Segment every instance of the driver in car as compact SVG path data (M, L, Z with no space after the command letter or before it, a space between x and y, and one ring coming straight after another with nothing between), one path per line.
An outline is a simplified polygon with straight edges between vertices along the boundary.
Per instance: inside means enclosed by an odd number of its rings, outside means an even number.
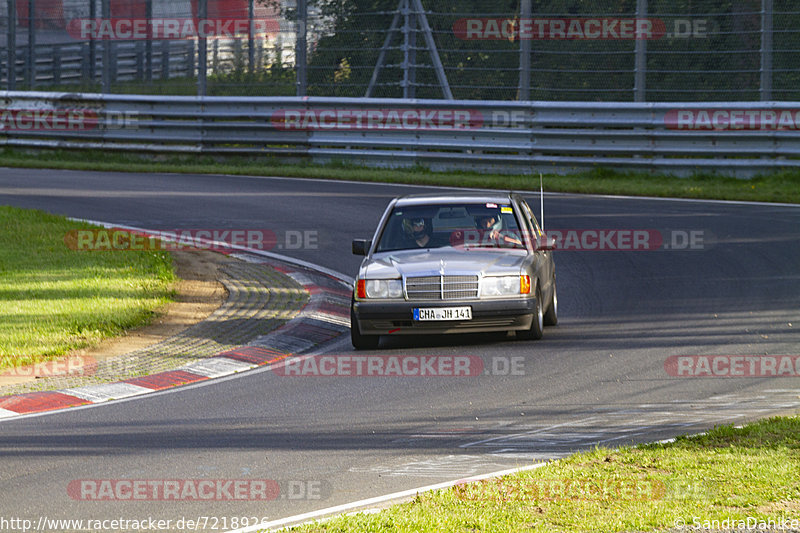
M433 236L431 220L423 217L413 217L403 221L403 227L411 245L421 248L430 248L439 247L444 245Z

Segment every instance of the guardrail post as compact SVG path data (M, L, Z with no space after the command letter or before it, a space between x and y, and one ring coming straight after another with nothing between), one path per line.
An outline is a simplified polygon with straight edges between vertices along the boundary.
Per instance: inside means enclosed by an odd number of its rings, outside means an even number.
M35 0L28 0L28 54L26 64L26 68L29 88L34 88L36 83L36 47L35 12Z
M773 46L773 0L762 0L761 33L761 52L760 85L760 101L768 101L772 99L772 84L773 64L772 60Z
M205 35L199 33L198 38L198 96L203 97L207 95L207 39ZM207 19L207 0L199 0L199 18L202 22Z
M299 97L306 96L307 88L307 25L308 19L307 0L297 0L297 15L295 56L296 76L296 95Z
M646 101L646 85L647 59L646 55L647 51L647 41L644 36L639 34L637 30L635 38L635 59L634 102L642 102ZM636 9L637 29L639 26L638 20L647 17L648 4L646 0L637 0Z
M7 71L8 69L7 80L8 90L12 91L16 89L16 27L17 23L16 12L16 0L7 0L8 15L7 42Z
M518 100L523 101L530 101L531 97L530 88L530 73L531 63L532 43L532 39L523 39L520 34L519 39L520 43L519 82ZM521 21L529 20L532 16L532 4L531 0L521 0L520 13L520 17Z

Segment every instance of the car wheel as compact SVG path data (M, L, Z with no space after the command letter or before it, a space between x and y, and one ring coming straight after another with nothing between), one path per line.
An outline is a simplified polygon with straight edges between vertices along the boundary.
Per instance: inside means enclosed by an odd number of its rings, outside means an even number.
M553 326L557 325L558 321L557 310L558 303L556 285L555 278L553 281L553 289L552 294L549 305L547 311L544 316L544 326Z
M351 328L350 326L351 340L352 344L356 350L375 350L378 346L380 337L376 335L362 335L359 329L352 304L351 305L351 311L350 316Z
M542 298L540 290L537 283L535 298L535 310L534 315L530 329L521 332L517 332L518 337L527 340L537 340L541 339L543 335L544 319L542 304Z

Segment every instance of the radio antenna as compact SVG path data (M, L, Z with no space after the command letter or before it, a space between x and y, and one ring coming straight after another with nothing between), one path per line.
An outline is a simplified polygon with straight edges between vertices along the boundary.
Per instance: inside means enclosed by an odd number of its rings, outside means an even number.
M541 228L543 233L545 229L544 218L544 213L543 190L543 177L541 172L540 175L540 212Z

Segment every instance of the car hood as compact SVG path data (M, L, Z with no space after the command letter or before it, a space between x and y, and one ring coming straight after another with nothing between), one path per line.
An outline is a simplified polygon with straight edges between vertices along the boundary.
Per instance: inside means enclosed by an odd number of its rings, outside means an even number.
M362 265L360 276L376 279L397 278L399 273L403 277L445 274L475 274L490 275L506 274L515 275L520 273L527 256L527 250L494 250L438 248L437 249L407 250L380 253L373 256Z

